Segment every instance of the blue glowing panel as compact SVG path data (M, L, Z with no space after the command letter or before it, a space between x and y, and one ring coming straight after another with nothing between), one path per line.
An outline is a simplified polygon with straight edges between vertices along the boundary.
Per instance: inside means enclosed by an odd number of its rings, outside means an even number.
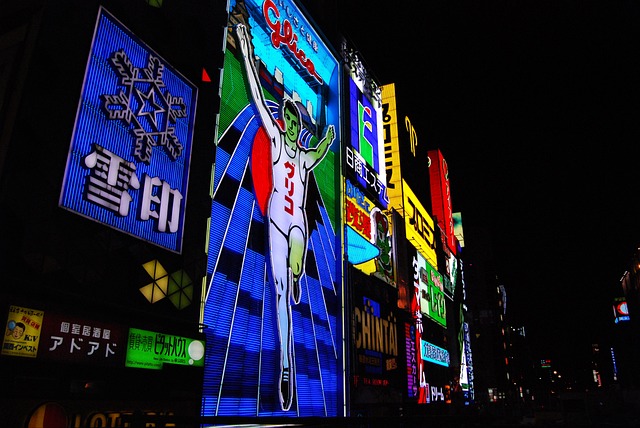
M217 142L207 268L208 282L203 320L207 342L202 408L202 416L344 416L343 292L342 285L339 110L339 64L293 1L283 0L230 2L230 15L235 19L228 28ZM295 131L295 144L287 145L285 128Z
M450 362L450 357L449 352L445 349L439 347L428 342L424 340L421 340L421 354L422 360L430 362L447 367L449 366Z
M389 202L387 193L384 148L384 143L381 134L381 110L380 103L373 101L366 95L355 81L350 76L349 81L349 102L350 144L345 146L346 167L345 172L347 176L357 181L367 194L385 210Z
M181 253L194 120L197 101L197 88L150 48L137 38L102 7L99 12L71 142L59 204L66 209L172 251Z

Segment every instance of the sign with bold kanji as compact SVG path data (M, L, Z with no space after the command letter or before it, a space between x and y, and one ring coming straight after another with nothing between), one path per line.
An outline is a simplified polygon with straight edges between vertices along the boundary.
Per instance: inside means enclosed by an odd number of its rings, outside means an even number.
M193 130L198 89L102 7L99 13L77 114L59 203L61 207L172 251L181 253Z

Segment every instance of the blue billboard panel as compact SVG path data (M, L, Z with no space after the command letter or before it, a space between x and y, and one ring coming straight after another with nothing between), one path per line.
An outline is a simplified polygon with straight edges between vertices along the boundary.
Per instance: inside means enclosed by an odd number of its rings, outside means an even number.
M126 233L175 252L181 253L194 120L197 100L197 88L134 35L102 7L99 12L86 71L66 167L64 181L59 203L61 207Z
M353 75L349 78L350 144L345 146L346 168L345 172L347 176L355 179L365 192L375 200L376 204L384 209L388 207L389 200L387 195L384 144L382 133L382 110L379 98L366 96L359 84L354 79Z
M341 416L344 412L344 376L341 233L339 102L339 63L293 1L247 0L230 2L220 108L217 135L210 231L208 251L206 300L203 318L207 343L203 392L202 416Z

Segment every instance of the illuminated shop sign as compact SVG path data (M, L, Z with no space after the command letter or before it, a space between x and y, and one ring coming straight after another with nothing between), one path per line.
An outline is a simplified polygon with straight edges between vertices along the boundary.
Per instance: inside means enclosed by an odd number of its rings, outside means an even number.
M141 41L102 7L99 13L78 109L59 203L61 207L126 233L175 252L181 252L193 129L197 95L197 88Z
M200 340L171 335L162 333L130 328L129 332L126 356L126 367L162 370L164 364L170 364L200 367L204 366L204 354L205 346L204 342Z
M402 180L403 189L404 213L406 237L412 244L432 265L437 266L437 260L435 250L435 225L433 220L406 182Z
M9 310L1 354L6 355L36 358L38 353L43 320L44 312L40 310L11 305Z
M47 311L46 317L42 327L41 347L39 357L66 362L77 362L107 366L122 366L124 362L124 357L126 350L127 331L124 327L109 323L105 323L94 320L83 319Z
M373 275L391 285L395 286L392 233L393 228L390 213L383 211L371 202L358 187L346 178L345 183L345 221L347 254L349 261L364 273Z
M352 268L350 272L353 301L351 319L352 367L351 371L353 382L350 396L352 403L370 403L381 398L371 398L371 387L388 387L395 390L398 394L402 394L405 384L404 378L405 370L400 363L399 357L402 345L399 341L404 333L399 331L400 326L396 317L396 310L397 290L382 283Z
M443 366L448 367L450 363L450 356L447 350L434 345L424 340L421 340L421 358L425 361L431 362Z
M461 384L465 392L469 399L474 399L474 367L471 346L469 323L465 322L463 323L464 333L464 353L466 365L466 389L464 384L462 382L463 378L461 374Z
M443 276L418 253L416 255L417 267L416 265L420 286L420 308L421 312L440 325L446 328L446 306L443 282Z
M422 404L426 403L429 394L424 371L424 363L421 356L421 344L420 340L424 330L423 316L421 306L421 297L422 291L420 277L420 262L418 258L424 263L424 259L418 253L412 257L413 275L413 292L411 300L411 312L413 317L415 329L414 353L416 361L418 378L417 393L417 403Z
M428 393L426 400L426 403L445 402L450 402L449 384L444 386L445 387L428 384L426 386Z
M383 319L380 309L380 304L368 298L364 297L362 307L354 307L354 341L357 349L369 350L381 354L385 354L394 356L398 355L397 329L396 320L392 312Z
M340 111L341 94L339 84L342 71L336 58L292 0L230 0L222 83L215 155L205 297L203 320L208 345L212 351L206 354L202 416L338 416L344 413L342 255L342 202Z
M350 109L350 144L345 147L347 168L345 173L356 180L365 190L369 194L374 195L382 208L386 209L389 203L386 186L386 176L384 150L381 121L381 106L379 101L373 101L363 93L361 86L351 77L349 81Z
M429 150L428 155L430 160L429 165L429 173L431 193L431 201L432 213L443 231L446 244L455 257L457 253L457 246L455 234L451 196L450 181L448 164L439 150Z
M449 248L446 242L446 237L440 225L437 223L438 235L440 240L442 251L438 252L438 265L444 268L443 273L444 289L448 298L452 301L458 281L459 261L457 257Z
M418 380L418 368L416 356L416 326L409 323L405 323L405 348L407 367L407 393L409 398L417 397L419 385Z
M619 297L614 299L613 309L614 313L614 319L616 324L620 322L630 321L630 317L626 300L624 297Z
M455 235L460 247L464 248L464 233L462 219L462 215L460 212L456 212L451 216L453 216L454 228Z
M405 216L412 216L413 212L405 212L410 209L403 198L403 193L409 186L413 194L412 199L418 200L421 204L431 207L428 185L428 167L429 161L428 152L423 141L419 139L419 134L414 122L406 114L402 114L402 102L398 100L398 95L395 84L382 85L382 109L383 135L386 165L387 182L390 205ZM415 173L423 170L425 174ZM433 223L429 229L434 230ZM429 243L434 246L434 242Z
M395 84L390 84L382 87L383 107L382 117L383 121L383 136L386 164L385 162L389 202L391 207L402 213L403 208L402 181L400 162L399 131L398 130L398 117L395 94Z

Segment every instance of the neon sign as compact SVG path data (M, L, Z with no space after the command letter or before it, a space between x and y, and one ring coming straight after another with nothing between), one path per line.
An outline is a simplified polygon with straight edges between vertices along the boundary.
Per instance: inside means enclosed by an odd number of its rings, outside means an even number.
M449 352L445 349L439 347L428 342L424 340L421 340L421 357L423 361L427 361L443 366L448 367L450 363L450 357Z
M277 50L283 43L297 59L300 64L322 85L323 80L317 72L314 64L312 60L308 58L304 51L298 47L298 35L294 34L292 24L287 18L282 21L271 21L269 17L270 10L276 18L280 18L280 13L273 0L266 0L263 5L263 14L269 27L272 31L271 36L271 42Z
M197 88L135 36L104 9L100 8L68 157L59 205L70 211L175 252L181 252L195 111L197 95Z

